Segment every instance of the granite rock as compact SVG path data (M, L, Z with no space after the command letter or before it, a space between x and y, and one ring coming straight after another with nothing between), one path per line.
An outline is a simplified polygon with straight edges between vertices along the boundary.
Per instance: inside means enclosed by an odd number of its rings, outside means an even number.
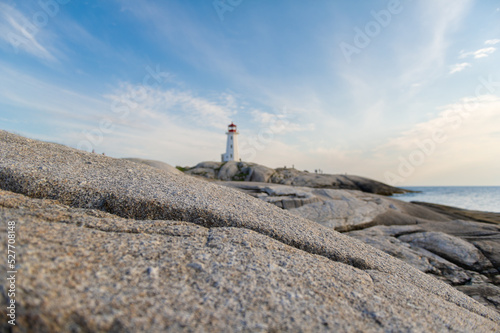
M235 190L123 160L87 153L59 145L27 139L2 131L0 135L0 187L8 192L0 192L2 228L0 244L5 253L5 221L15 220L19 227L19 285L18 322L20 331L70 331L231 331L464 331L487 332L500 330L500 315L453 288L364 243ZM4 305L6 294L0 293Z
M372 193L384 195L391 195L397 193L401 193L412 192L407 190L395 187L373 180L366 178L353 175L337 175L317 173L310 173L306 171L299 171L295 169L279 168L271 178L270 181L278 184L317 188L343 189L352 190L357 190L369 193Z
M252 182L268 182L271 177L275 172L275 170L262 165L254 164L255 165L251 165L248 180Z
M0 190L0 215L3 220L15 221L21 244L18 254L17 328L21 331L54 332L61 331L116 332L157 331L357 331L430 331L448 329L455 331L491 331L499 327L495 321L469 311L437 295L429 293L390 274L375 270L363 270L308 253L248 229L228 227L208 228L187 222L164 220L132 220L90 209L75 209L47 199L35 199ZM5 251L6 231L3 222L0 234L0 248ZM2 304L7 301L2 293Z
M240 169L238 166L238 162L232 161L230 161L223 164L218 172L215 176L217 179L224 180L232 180L239 172L240 174Z
M253 163L231 161L221 163L219 162L202 162L196 165L196 166L185 171L188 175L199 176L213 180L232 181L242 181L263 182L267 182L275 172L273 169Z
M471 221L454 220L445 222L428 221L414 225L397 225L385 226L381 225L346 233L350 236L363 241L406 262L414 267L451 285L482 303L500 312L500 287L500 266L493 260L498 254L500 243L500 226ZM476 244L489 245L487 252Z
M163 170L173 173L178 174L182 174L182 171L181 171L174 167L164 162L154 160L135 158L125 158L125 159L133 162L140 163Z
M340 231L346 231L364 228L379 224L415 224L421 221L433 220L442 221L449 221L447 217L422 207L379 195L353 190L321 189L299 186L293 186L276 184L245 182L223 182L222 185L238 189L248 194L270 203L289 210L293 214L303 217Z
M474 221L454 220L457 216L455 211L449 216L450 207L439 211L435 205L431 206L402 202L388 197L351 190L317 189L305 187L278 185L270 185L262 183L229 182L222 184L238 189L260 199L286 209L290 212L343 232L406 262L412 266L461 290L480 300L480 302L500 311L497 300L500 296L499 288L500 282L500 226L495 222L499 215L488 213L488 223ZM472 216L472 212L460 210L461 217ZM480 220L485 220L485 214L476 211L475 216L479 216Z
M199 176L206 178L227 181L246 181L296 186L315 188L321 188L355 190L384 195L391 195L397 193L401 193L412 192L407 190L390 186L386 184L363 177L348 175L313 174L306 171L300 171L293 168L282 168L274 169L255 163L230 161L225 163L215 162L202 162L184 172L190 175ZM208 172L207 169L212 169L214 172Z
M470 243L457 237L442 232L424 231L400 236L399 240L425 249L434 253L460 266L477 271L481 271L494 267L491 263L481 252L477 247Z

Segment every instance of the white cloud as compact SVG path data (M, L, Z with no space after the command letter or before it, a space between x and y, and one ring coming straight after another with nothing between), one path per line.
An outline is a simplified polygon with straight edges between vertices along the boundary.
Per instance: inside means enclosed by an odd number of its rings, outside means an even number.
M56 61L56 57L43 45L40 39L40 28L25 17L21 12L6 4L0 3L0 39L17 53L21 50L43 60Z
M488 45L496 45L494 44L500 43L500 39L493 39L485 41L485 44Z
M448 73L453 74L459 72L463 70L468 67L471 67L471 64L469 63L458 63L460 64L456 64L452 66L451 65L450 72Z
M467 57L472 56L476 59L487 57L496 51L496 48L494 47L489 47L485 48L482 48L476 51L469 52L465 52L461 51L460 54L459 58L462 59Z
M468 10L473 2L472 0L446 1L420 1L416 3L420 10L418 13L421 17L420 22L423 22L418 31L426 42L418 46L418 52L416 53L414 48L409 48L402 52L409 61L406 72L401 77L402 84L409 85L424 78L429 79L435 71L436 67L439 67L445 64L446 51L449 45L450 40L449 35L459 27L462 20L468 13ZM408 54L406 50L411 50Z
M489 48L483 48L478 50L474 52L474 58L478 59L479 58L487 57L488 56L496 51L496 48L492 47L487 47Z
M235 115L236 103L234 96L227 93L220 94L210 99L198 96L194 93L188 90L154 88L124 83L121 87L111 94L105 96L117 107L128 108L130 116L129 122L131 126L142 126L142 124L148 124L155 125L156 119L164 119L166 116L171 121L184 122L187 128L200 127L208 128L225 129L231 121L231 116Z
M298 118L298 116L290 112L289 113L285 107L281 112L277 113L271 113L265 112L258 110L252 110L251 114L255 122L259 123L260 127L259 126L260 130L269 130L276 134L295 133L293 132L309 131L314 129L314 124L310 123L305 124L301 122Z
M124 157L139 157L160 160L173 164L186 165L193 165L203 160L219 160L225 146L225 131L235 115L238 104L236 98L228 93L213 94L209 97L199 95L189 90L176 88L162 87L153 88L127 83L123 83L113 92L104 96L109 102L109 110L104 116L114 124L115 129L96 147L96 151L112 152L113 156ZM85 135L79 134L78 141L86 140Z

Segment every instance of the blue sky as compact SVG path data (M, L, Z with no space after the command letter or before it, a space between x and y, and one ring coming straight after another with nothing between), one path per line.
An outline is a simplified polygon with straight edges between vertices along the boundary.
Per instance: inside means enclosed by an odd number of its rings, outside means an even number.
M238 125L242 159L272 167L293 166L303 170L355 174L398 185L500 185L500 0L304 1L286 0L146 1L77 1L60 0L18 1L0 0L0 128L33 138L56 142L117 157L139 157L159 160L175 165L192 165L205 160L218 160L225 147L225 130L232 120Z

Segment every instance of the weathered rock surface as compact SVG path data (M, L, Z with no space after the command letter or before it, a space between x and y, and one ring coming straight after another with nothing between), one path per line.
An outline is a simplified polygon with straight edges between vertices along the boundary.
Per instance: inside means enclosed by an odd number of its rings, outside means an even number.
M317 222L325 226L334 228L339 231L346 231L364 228L379 224L415 224L421 221L431 220L448 221L448 217L419 206L382 196L353 190L324 189L263 183L241 182L223 182L222 185L238 189L248 194L270 203L274 204L281 208L289 209L291 213Z
M269 203L273 204L281 208L288 209L296 208L316 202L322 201L315 195L313 193L312 189L277 185L263 183L245 182L222 182L221 185L227 186L233 188L235 188Z
M225 180L232 180L238 175L238 177L242 177L237 174L241 173L240 169L243 167L238 168L238 166L237 162L226 162L228 163L221 164L220 168L216 175L214 176L218 179ZM235 180L241 180L239 179L234 179Z
M414 233L400 236L399 239L409 244L423 248L440 256L458 265L468 269L480 271L491 268L493 267L490 261L482 254L480 250L470 243L457 237L446 234L442 232L438 232L426 231L427 232Z
M188 175L199 176L210 179L216 179L226 181L247 181L269 183L315 188L346 189L363 191L364 192L385 195L391 195L397 193L405 193L410 191L394 187L369 179L357 176L345 175L313 174L306 171L301 171L294 169L283 168L273 169L260 165L254 163L230 161L225 163L217 162L201 162L194 167L185 171Z
M467 210L449 206L429 203L421 202L411 202L413 203L430 209L439 213L444 214L453 218L453 219L468 220L472 220L481 222L492 223L500 224L500 214L496 213L479 211Z
M424 231L420 226L378 226L358 231L348 232L349 235L375 247L382 250L387 253L408 263L414 267L422 271L433 275L453 285L458 285L467 283L472 280L472 275L467 273L460 267L427 250L402 241L397 237L410 233Z
M440 222L428 221L417 225L385 226L376 226L346 233L350 236L356 238L408 263L414 267L439 279L453 286L487 306L500 311L500 265L495 261L500 251L500 227L494 225L470 221L455 220L455 221ZM476 244L484 244L485 242L490 245L489 252L483 251Z
M173 173L178 174L182 174L182 171L181 171L174 167L164 162L153 160L134 158L123 158L125 159L133 162L145 164L153 167Z
M422 271L440 279L475 298L482 303L500 311L500 250L500 226L494 223L499 219L500 214L487 213L488 223L473 221L455 220L457 212L450 207L442 209L433 204L430 208L425 204L415 205L390 198L358 191L324 189L238 182L230 182L223 185L237 188L255 197L288 210L292 213L343 232L350 231L348 235L363 241L405 262ZM469 216L473 213L484 221L486 215L459 209L461 216ZM447 214L451 209L453 214Z
M391 195L397 193L405 193L409 191L403 189L390 186L386 184L362 177L351 175L337 175L312 173L285 168L279 168L271 178L271 182L280 184L316 188L344 189L353 190L359 190L365 192L386 195Z
M185 171L186 174L202 177L215 180L232 181L244 181L267 182L275 172L275 170L264 166L253 163L230 161L228 162L202 162L196 165L196 166Z
M30 140L0 131L0 188L34 197L56 199L34 199L7 192L0 192L1 248L5 253L5 221L15 220L19 227L19 272L18 325L20 330L57 331L111 331L122 332L175 330L194 331L459 331L491 332L500 330L500 315L486 308L451 287L368 245L234 190L134 163L86 153L62 146ZM2 307L2 324L5 328L5 307ZM0 294L2 304L6 304L6 294Z

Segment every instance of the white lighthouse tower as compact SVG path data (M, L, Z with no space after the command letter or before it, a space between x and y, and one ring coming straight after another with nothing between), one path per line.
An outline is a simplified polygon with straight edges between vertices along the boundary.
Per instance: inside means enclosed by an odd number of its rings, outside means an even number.
M222 162L233 161L239 161L240 159L239 154L238 141L238 137L237 126L232 122L228 127L227 138L226 153L221 155L221 158Z

